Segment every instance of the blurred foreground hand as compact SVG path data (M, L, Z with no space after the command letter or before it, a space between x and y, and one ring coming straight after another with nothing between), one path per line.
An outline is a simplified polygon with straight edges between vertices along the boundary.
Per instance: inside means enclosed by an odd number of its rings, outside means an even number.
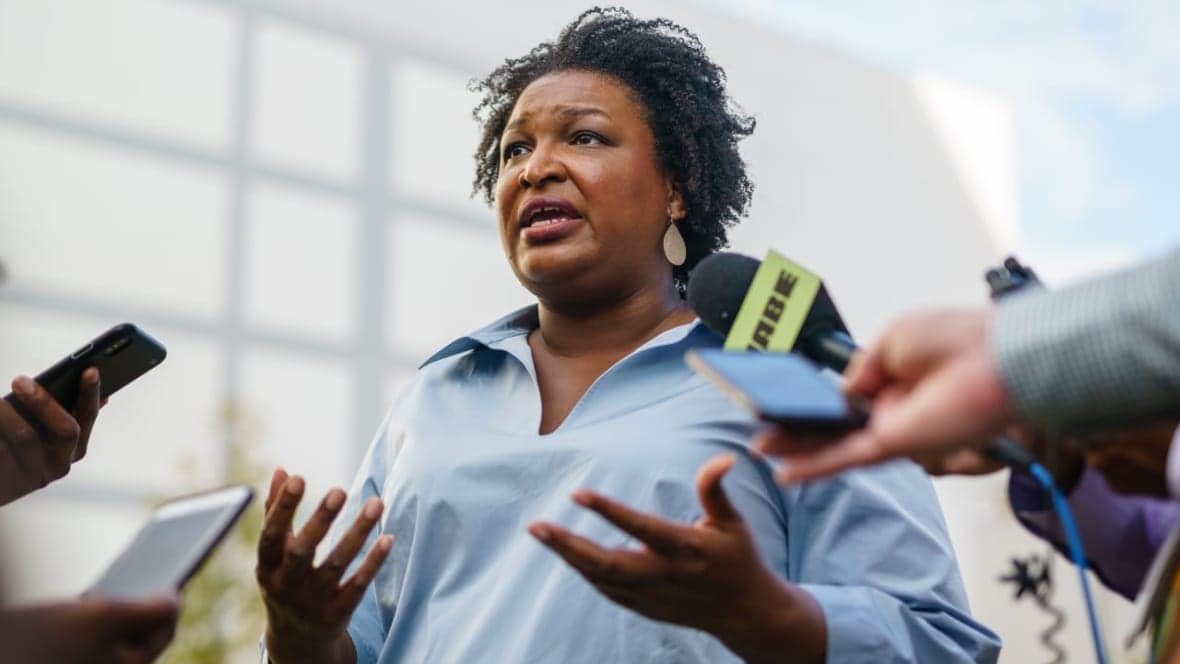
M839 435L804 434L777 426L759 435L756 446L765 453L783 457L788 461L778 478L784 482L810 481L854 467L882 462L897 457L911 457L934 472L979 472L986 470L974 462L974 450L1004 431L1014 421L1011 408L988 344L989 309L977 309L914 314L899 320L872 346L856 355L846 371L846 391L864 396L872 402L872 412L865 428Z
M0 612L0 641L3 645L3 661L15 664L65 663L74 664L146 664L155 660L166 648L174 636L179 610L179 600L175 597L162 597L136 601L84 598L76 601L12 608Z

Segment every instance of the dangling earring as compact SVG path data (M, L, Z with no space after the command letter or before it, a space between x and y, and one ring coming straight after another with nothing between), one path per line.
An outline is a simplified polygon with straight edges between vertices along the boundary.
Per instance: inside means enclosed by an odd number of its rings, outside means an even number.
M684 239L677 226L674 220L670 216L666 231L663 237L663 248L664 254L669 263L676 267L685 264L687 251Z

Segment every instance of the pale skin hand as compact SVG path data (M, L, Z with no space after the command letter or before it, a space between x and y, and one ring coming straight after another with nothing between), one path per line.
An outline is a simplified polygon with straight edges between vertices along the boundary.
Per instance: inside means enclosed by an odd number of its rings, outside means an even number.
M173 639L179 611L178 597L161 597L135 601L111 600L100 598L86 598L76 601L16 608L0 614L0 640L4 645L4 661L17 663L66 662L77 664L146 664L155 661Z
M0 505L10 502L65 476L73 464L85 456L90 435L100 407L100 379L98 370L92 367L81 374L78 402L73 413L68 412L41 386L29 377L19 376L12 381L13 397L24 411L24 415L10 402L0 398Z
M989 309L911 314L895 323L874 345L854 358L846 373L846 391L867 397L872 403L872 412L865 428L838 437L805 436L778 426L760 434L755 443L762 452L783 457L788 461L778 478L785 483L810 481L857 466L874 464L898 457L910 457L929 468L950 472L979 469L976 450L1013 423L1013 414L988 343L991 313Z
M259 547L256 573L267 613L266 644L270 661L279 664L287 662L356 662L355 648L346 631L350 618L392 547L392 537L386 534L378 538L352 576L342 580L347 568L360 552L370 532L377 523L382 511L381 501L374 497L364 505L352 526L318 567L313 564L316 549L344 504L347 495L338 488L329 491L317 509L297 535L292 532L292 521L305 487L303 479L278 469L272 477Z
M710 632L748 662L782 662L788 655L801 662L823 662L826 651L826 625L819 605L803 590L780 579L764 565L746 525L725 494L720 481L735 462L730 454L706 462L698 476L698 492L705 515L692 525L676 523L636 511L596 493L584 490L574 494L574 500L642 542L644 547L608 549L551 523L531 523L529 532L566 561L600 592L611 600L652 619L688 626Z

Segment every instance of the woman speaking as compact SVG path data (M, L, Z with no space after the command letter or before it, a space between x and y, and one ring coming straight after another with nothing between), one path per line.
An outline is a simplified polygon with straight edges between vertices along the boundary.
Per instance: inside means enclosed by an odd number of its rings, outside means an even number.
M688 275L698 260L726 244L726 231L746 210L752 189L736 146L755 126L727 98L724 75L691 32L666 20L638 20L622 9L584 12L553 41L505 63L479 84L482 140L476 152L476 187L494 205L507 264L538 302L450 343L429 359L394 402L348 494L332 489L299 532L292 532L292 516L305 488L301 478L275 471L259 548L257 574L268 611L267 654L273 662L673 662L776 661L936 662L995 661L999 641L972 620L936 498L926 475L907 461L797 488L779 488L767 462L747 449L758 424L683 365L685 350L720 342L696 321L681 296ZM338 517L327 556L317 565L314 551Z

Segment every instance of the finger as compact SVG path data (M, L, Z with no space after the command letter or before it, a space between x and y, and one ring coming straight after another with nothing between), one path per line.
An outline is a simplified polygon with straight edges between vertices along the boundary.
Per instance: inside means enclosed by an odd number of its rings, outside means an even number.
M931 474L958 475L965 475L974 476L988 474L999 470L1005 467L1002 463L991 461L977 448L965 448L943 455L939 468L940 473Z
M831 475L855 466L872 464L884 458L881 446L874 433L866 429L849 434L828 446L821 448L809 453L785 456L786 465L775 475L780 484L790 484L807 482Z
M93 366L84 371L80 379L79 396L74 412L74 417L80 428L78 441L74 451L73 461L81 460L86 454L88 443L100 406L101 381L98 369Z
M120 632L108 635L115 639L116 662L150 663L164 651L174 636L179 614L179 598L174 596L149 600L132 605L132 615Z
M852 394L858 394L871 397L886 383L885 367L883 361L885 350L885 339L884 337L865 350L861 350L854 355L845 370L845 391Z
M838 438L838 434L823 434L798 432L781 425L776 425L758 432L753 441L753 446L759 453L775 456L787 454L810 452L817 448L829 445Z
M582 490L574 494L573 499L582 506L592 510L614 525L654 550L671 555L679 554L685 550L693 535L691 528L683 525L672 523L649 514L644 514L594 492Z
M595 590L613 602L619 605L636 611L642 613L639 609L646 598L644 592L633 587L620 586L604 583L591 583ZM653 617L648 612L647 617Z
M102 620L108 633L113 636L127 637L153 632L176 621L179 611L179 599L172 596L162 596L139 601L111 601L102 610Z
M353 524L333 549L325 558L320 568L321 575L325 578L339 579L364 546L372 529L376 525L383 510L383 506L379 498L373 497L365 503Z
M48 435L48 444L60 447L68 447L71 455L78 439L80 428L78 423L56 400L50 393L32 379L25 376L18 376L12 383L13 393L35 419L33 423L42 426Z
M899 394L894 402L889 404L876 403L875 420L872 424L886 444L889 456L910 456L937 449L945 452L989 440L1006 428L1008 415L1002 386L998 382L989 352L983 349L950 362L924 379L906 394Z
M296 508L301 500L305 485L303 479L298 476L291 476L284 483L270 510L266 514L262 531L259 541L258 560L259 567L264 569L278 566L283 560L287 542L291 535L292 522Z
M305 574L307 568L313 560L316 548L328 531L344 503L346 495L341 489L333 488L325 496L316 510L293 539L287 549L287 553L283 567L294 574Z
M590 582L622 586L636 585L656 574L653 554L646 552L629 551L622 549L607 550L590 540L548 523L535 523L528 526L528 531L543 544L552 550Z
M393 537L387 534L377 538L364 560L354 573L343 585L339 590L338 599L342 607L350 613L355 608L367 587L373 580L392 549Z
M698 495L707 518L713 522L728 524L743 523L743 519L733 506L725 492L722 483L722 478L732 469L737 457L732 453L715 457L706 462L698 472L697 479Z
M6 399L0 399L0 437L7 445L22 467L30 470L36 466L30 464L35 458L39 458L42 453L40 437L33 425L19 413L18 409Z
M288 477L286 471L281 468L276 468L272 475L267 498L264 507L264 512L269 512L271 506Z

